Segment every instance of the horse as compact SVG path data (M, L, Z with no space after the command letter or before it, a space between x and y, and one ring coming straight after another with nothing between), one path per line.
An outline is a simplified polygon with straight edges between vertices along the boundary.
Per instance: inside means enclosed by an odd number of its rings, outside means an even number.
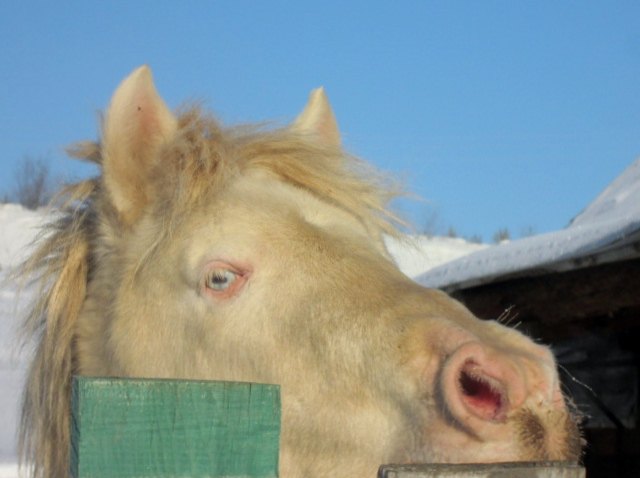
M551 350L496 321L482 320L443 292L422 287L400 272L385 248L385 236L398 236L399 221L387 205L398 191L389 179L343 149L336 120L323 89L314 90L301 114L285 127L224 126L200 106L185 106L173 113L156 91L150 68L142 65L117 87L104 117L99 141L78 143L69 154L98 164L99 175L66 188L67 201L23 269L41 288L24 324L37 342L25 387L21 419L20 446L22 460L29 463L34 477L60 478L69 471L70 381L73 375L228 380L280 384L282 396L282 429L279 465L282 477L374 476L381 463L453 463L580 459L583 444L576 412L561 390Z

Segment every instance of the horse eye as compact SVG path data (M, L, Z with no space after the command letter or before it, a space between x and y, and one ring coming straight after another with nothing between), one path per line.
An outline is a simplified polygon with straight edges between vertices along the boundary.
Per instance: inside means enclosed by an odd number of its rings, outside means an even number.
M238 274L232 270L226 269L214 269L208 276L206 282L206 287L212 290L217 291L224 291L228 289L238 278Z

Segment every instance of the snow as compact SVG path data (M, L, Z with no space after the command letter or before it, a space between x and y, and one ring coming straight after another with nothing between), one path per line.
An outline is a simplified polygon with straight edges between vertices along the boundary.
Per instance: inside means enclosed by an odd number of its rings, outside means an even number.
M38 231L46 217L46 215L43 210L35 211L28 210L19 205L13 204L0 204L0 270L4 270L18 265L28 254L30 244L35 238Z
M570 223L572 227L583 225L604 220L622 222L636 222L640 221L640 158L633 163L616 179L582 212Z
M0 463L0 478L16 478L19 476L17 464L13 463Z
M468 242L460 238L436 237L417 235L411 235L399 239L387 238L386 245L399 268L409 277L414 277L430 269L479 250L485 249L487 245Z
M16 451L16 436L19 417L18 408L27 365L27 356L19 346L18 331L19 319L25 304L29 302L30 292L26 290L19 294L17 285L9 280L8 275L11 269L19 264L26 258L33 240L46 217L44 211L30 211L14 204L2 204L0 208L0 478L17 478Z
M18 476L16 453L16 436L19 417L19 406L29 355L19 347L18 332L19 320L32 297L32 292L27 289L19 292L17 284L7 280L9 271L18 265L26 258L39 229L49 219L45 211L30 211L13 204L0 204L0 478L14 478ZM410 277L431 268L487 246L469 243L461 239L417 236L407 236L404 240L388 239L387 244L390 252L402 270Z
M426 286L453 290L475 286L510 277L542 273L546 271L558 271L640 256L640 159L634 162L581 213L563 230L505 243L476 252L459 259L431 269L415 278L418 282Z

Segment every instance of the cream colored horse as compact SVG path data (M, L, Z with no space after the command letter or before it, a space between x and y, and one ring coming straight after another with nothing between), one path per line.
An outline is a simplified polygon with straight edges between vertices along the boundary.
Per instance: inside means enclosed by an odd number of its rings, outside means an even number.
M71 374L255 381L281 384L283 409L280 469L282 477L373 477L380 463L578 459L581 447L579 432L560 391L552 354L514 330L478 318L443 293L418 286L397 269L384 249L383 234L394 234L393 219L384 206L390 195L380 184L384 183L341 149L336 121L322 89L314 91L304 111L290 127L268 132L253 128L225 128L198 109L188 109L176 115L169 111L155 90L148 67L135 70L116 90L105 118L101 142L81 144L73 153L100 164L101 176L72 187L71 207L30 261L27 271L41 273L43 288L27 324L40 339L26 388L22 427L23 456L35 465L35 476L65 477L69 452L69 386Z

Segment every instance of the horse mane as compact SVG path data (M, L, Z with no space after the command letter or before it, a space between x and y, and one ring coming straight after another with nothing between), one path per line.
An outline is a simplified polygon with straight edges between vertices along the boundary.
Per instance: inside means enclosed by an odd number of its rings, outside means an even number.
M70 444L70 388L74 367L74 326L84 300L89 266L88 262L90 243L89 235L92 211L87 207L76 205L44 228L39 237L41 243L19 271L23 280L37 283L36 300L22 325L26 340L37 336L37 344L34 356L29 368L23 396L18 448L21 465L27 464L32 467L33 476L45 476L45 470L60 470L67 466L69 448L61 448ZM84 181L66 189L72 202L84 203L94 190L94 181Z
M37 298L23 323L28 338L36 338L36 349L28 374L23 400L19 440L20 463L30 465L32 477L57 477L67 474L70 449L70 395L71 377L77 372L75 328L86 296L87 284L103 254L111 253L104 246L106 230L114 237L120 237L126 226L120 223L103 183L103 175L69 186L62 193L66 199L63 210L40 237L39 246L21 269L24 278L38 283ZM149 177L156 195L151 202L148 213L157 215L167 237L186 212L224 187L230 180L249 169L262 169L346 211L358 220L375 240L382 241L382 235L398 235L394 224L401 223L385 206L398 190L356 158L347 154L339 147L324 145L312 137L287 128L268 130L257 126L225 127L197 107L188 107L178 114L178 130L175 137L161 151L157 167ZM102 165L101 144L87 141L69 149L69 155Z

